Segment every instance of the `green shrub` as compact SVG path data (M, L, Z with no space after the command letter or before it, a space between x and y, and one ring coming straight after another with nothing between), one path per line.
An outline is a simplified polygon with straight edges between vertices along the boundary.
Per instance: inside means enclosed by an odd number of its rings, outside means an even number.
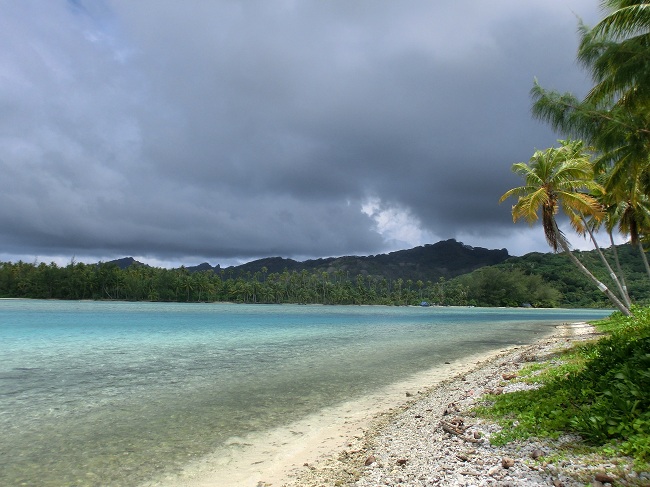
M637 308L634 317L628 318L619 314L597 325L599 329L608 334L596 342L578 347L563 355L563 365L551 367L538 376L544 385L540 389L491 397L494 406L479 408L479 414L500 418L504 429L494 439L495 443L532 436L545 437L555 437L564 432L575 432L580 434L588 444L629 455L641 462L650 462L650 308Z

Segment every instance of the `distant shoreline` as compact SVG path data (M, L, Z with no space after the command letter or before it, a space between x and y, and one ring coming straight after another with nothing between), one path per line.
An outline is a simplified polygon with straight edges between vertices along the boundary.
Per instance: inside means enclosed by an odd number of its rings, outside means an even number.
M529 308L525 307L489 306L457 305L434 305L424 306L407 304L403 305L391 304L334 304L312 303L242 303L230 301L213 301L195 302L173 301L142 301L111 299L70 299L48 298L3 297L0 297L0 301L16 301L20 300L37 301L69 302L106 303L137 303L170 304L207 305L213 304L226 305L269 306L319 306L326 307L330 306L359 307L415 308L431 309L442 308L452 308L467 309L465 308L504 309L509 310L516 309L549 310L598 310L614 312L616 310L610 308L590 307L579 307L575 308L563 307L541 307Z

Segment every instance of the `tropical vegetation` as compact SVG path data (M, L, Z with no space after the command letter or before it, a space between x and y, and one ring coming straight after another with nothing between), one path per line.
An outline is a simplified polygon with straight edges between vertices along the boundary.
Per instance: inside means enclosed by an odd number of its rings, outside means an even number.
M491 397L478 413L498 419L504 429L490 440L497 443L534 436L555 438L564 433L578 433L597 455L629 455L641 470L650 469L650 308L635 307L612 235L616 231L628 237L631 244L637 247L649 276L650 272L643 243L650 237L650 2L629 0L604 0L605 18L591 29L581 24L578 59L591 73L594 85L582 101L571 94L545 90L536 82L532 91L534 101L533 114L573 140L560 140L560 146L535 152L528 163L515 163L512 170L523 177L524 185L507 191L501 198L518 197L512 208L513 220L537 221L541 210L543 231L553 251L561 250L619 311L598 328L608 335L588 344L575 347L540 368L539 364L526 368L520 376L537 385L534 389ZM565 235L560 231L556 217L561 210L577 234L589 237L595 245L598 259L610 275L612 289L590 271L570 249ZM610 256L600 249L594 234L605 229L612 243ZM583 443L576 442L568 447L579 448Z
M593 236L602 227L611 235L616 231L629 237L630 243L638 247L650 276L644 244L650 233L650 2L630 0L604 0L605 18L592 28L581 24L578 59L591 74L594 86L582 100L572 94L546 90L536 82L532 90L534 116L550 123L552 127L565 135L577 139L560 141L560 147L535 152L529 163L517 163L512 169L524 177L525 185L504 193L502 200L512 196L519 197L513 208L513 220L524 219L532 223L537 220L537 212L541 210L544 232L553 251L561 249L574 263L609 299L616 308L626 315L631 313L631 302L623 276L606 261L615 284L614 291L598 279L573 256L556 220L556 215L561 208L578 234Z
M575 266L564 254L544 253L535 252L519 257L513 257L493 267L506 272L518 271L527 275L535 275L560 294L558 305L565 307L611 307L611 301L593 284L592 280L576 270ZM650 305L650 283L637 249L626 243L600 250L608 262L618 261L618 275L625 278L625 287L631 301L639 305ZM613 289L615 285L610 271L604 264L597 250L587 251L574 250L572 254L602 282L607 284ZM456 278L470 280L479 270L472 274Z
M504 428L490 440L497 445L516 439L534 437L556 438L563 433L578 433L584 442L568 443L565 448L575 451L579 449L585 454L585 443L588 453L609 457L622 455L632 457L640 471L647 471L650 467L650 396L647 392L650 388L650 308L636 308L633 317L627 317L619 313L595 325L605 336L596 341L576 345L572 348L554 355L545 363L531 363L520 371L519 380L536 385L536 388L500 395L487 396L482 406L476 410L481 415L497 419Z
M112 263L88 264L72 262L63 268L55 263L41 264L0 262L0 297L12 298L68 299L197 302L225 301L242 303L355 304L416 305L424 301L442 305L457 304L468 305L467 289L460 283L451 283L442 278L437 282L365 275L350 276L343 271L327 272L293 271L269 272L264 268L259 272L231 276L227 271L216 272L212 270L190 272L187 268L171 269L157 268L141 265L132 265L123 269Z
M572 227L580 234L586 233L585 217L599 219L604 212L596 198L587 193L597 191L601 187L595 182L589 155L585 152L583 141L562 141L559 148L552 147L544 151L536 151L530 161L530 165L522 163L513 164L513 170L524 177L525 185L508 190L501 198L501 202L512 196L518 196L518 201L512 208L513 220L524 219L531 223L536 222L540 209L542 214L542 223L546 239L555 253L560 248L568 255L581 272L591 279L601 291L603 291L618 309L625 314L630 315L628 307L624 304L571 253L568 242L564 234L559 228L555 217L560 207L568 217Z
M433 305L482 306L585 307L611 308L609 301L561 255L550 253L533 253L520 257L512 257L494 266L485 265L473 271L452 278L414 279L407 272L403 278L397 276L391 264L385 274L381 266L373 266L374 275L364 272L354 274L341 268L328 271L309 269L271 271L265 267L255 271L216 268L204 269L200 267L171 269L149 267L134 261L120 267L115 262L88 264L72 261L66 267L51 263L0 262L0 297L11 298L119 300L142 301L268 303L418 305L423 301ZM650 303L650 282L637 252L627 244L603 250L607 259L611 260L615 251L631 297L637 304ZM585 252L573 252L601 281L610 283L611 276L595 251ZM355 269L350 257L344 262ZM368 258L359 257L363 265Z

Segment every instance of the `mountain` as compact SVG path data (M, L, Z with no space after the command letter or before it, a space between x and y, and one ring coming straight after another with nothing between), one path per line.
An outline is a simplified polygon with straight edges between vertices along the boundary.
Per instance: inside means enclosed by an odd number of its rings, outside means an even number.
M210 271L214 271L216 272L221 270L219 264L218 264L214 267L212 267L209 263L205 262L204 263L194 266L186 267L187 270L192 273L195 272Z
M348 256L323 258L301 261L279 257L263 258L240 265L222 268L218 265L213 267L207 262L194 266L185 267L190 273L209 271L222 274L225 278L252 275L258 273L300 272L305 270L311 273L318 272L339 273L353 278L359 275L393 279L437 281L442 277L448 279L471 272L482 267L499 264L510 257L506 249L494 250L469 246L451 239L406 250L401 250L383 254L364 256ZM114 264L122 270L132 266L148 266L129 256L106 263Z
M342 273L347 276L368 275L394 279L436 281L443 277L447 279L470 272L481 267L498 264L509 258L507 249L493 250L465 245L452 239L436 243L379 255L334 257L300 261L279 257L272 257L260 259L244 264L221 269L217 266L211 269L228 277L235 277L258 273L300 272L305 270L311 273L315 272ZM208 270L208 263L200 266L186 268L191 271Z
M106 262L105 264L114 264L119 268L123 270L129 267L134 266L151 267L146 264L140 262L136 260L132 257L127 257L118 259Z

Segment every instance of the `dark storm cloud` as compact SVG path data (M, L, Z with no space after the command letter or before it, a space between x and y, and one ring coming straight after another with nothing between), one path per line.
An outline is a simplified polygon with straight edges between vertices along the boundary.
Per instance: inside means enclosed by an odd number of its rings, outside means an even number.
M592 23L599 17L596 0L457 2L441 5L431 2L346 1L200 2L151 1L55 2L33 0L0 3L0 79L0 167L6 183L0 197L0 255L87 255L99 258L132 254L161 260L247 258L272 255L311 256L370 253L447 238L469 238L468 244L505 247L516 253L544 247L543 240L512 226L508 204L498 205L499 196L517 182L509 166L552 144L557 137L530 117L530 88L536 75L545 86L582 92L589 84L575 62L577 14Z

